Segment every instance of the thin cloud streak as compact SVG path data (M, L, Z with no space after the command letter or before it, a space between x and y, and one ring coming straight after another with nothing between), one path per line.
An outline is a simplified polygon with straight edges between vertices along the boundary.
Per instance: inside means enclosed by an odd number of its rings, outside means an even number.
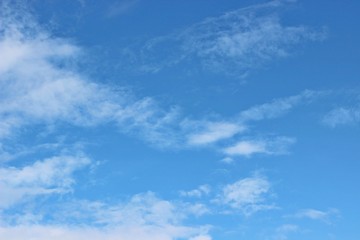
M331 223L331 219L339 216L340 212L338 209L331 208L326 211L324 211L316 209L308 208L310 209L303 209L299 210L296 214L293 215L293 217L298 218L308 219L320 221L327 223Z
M277 137L272 139L258 140L245 140L238 142L234 145L226 148L222 151L226 154L230 156L234 156L239 155L248 157L254 154L260 154L276 155L287 154L289 147L297 141L293 138L285 137Z
M205 145L217 142L218 141L225 139L230 138L237 134L246 130L247 129L239 124L238 124L226 122L210 122L206 124L205 125L204 130L193 134L188 137L188 144L193 145Z

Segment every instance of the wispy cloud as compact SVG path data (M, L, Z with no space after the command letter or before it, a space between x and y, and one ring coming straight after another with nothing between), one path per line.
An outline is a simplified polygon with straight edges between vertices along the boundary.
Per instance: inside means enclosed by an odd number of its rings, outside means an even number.
M210 71L221 72L233 75L237 77L243 77L251 70L259 67L275 59L285 57L289 55L297 45L310 41L318 41L324 39L326 35L323 30L316 30L303 26L286 26L282 24L276 11L287 5L276 0L265 4L252 6L225 13L220 16L206 19L189 27L182 31L166 36L158 37L148 41L146 45L137 56L142 56L142 71L157 72L163 68L173 66L185 62L199 62L206 71Z
M265 143L260 141L257 142L253 141L241 141L235 144L235 145L224 149L224 153L228 154L229 155L242 155L249 156L255 153L266 153L267 151L265 145Z
M336 127L340 125L351 125L356 124L360 122L360 108L358 107L354 107L350 108L346 107L340 107L332 110L325 115L322 120L323 123L331 127Z
M109 7L107 11L107 16L110 17L114 17L125 14L138 4L139 0L120 0L122 1L117 1L114 3L112 3Z
M276 228L274 237L271 239L278 240L285 240L289 239L289 237L288 235L292 233L296 233L296 232L300 231L300 227L296 225L292 224L286 224L282 225L277 228Z
M309 91L305 91L301 94L282 99L277 99L270 103L256 106L241 112L233 120L205 121L191 120L194 124L187 125L185 120L176 106L163 110L154 99L148 97L138 99L128 91L117 90L91 80L74 66L71 63L82 57L82 49L69 40L52 37L50 33L40 27L32 17L24 11L20 13L9 8L4 4L3 20L1 25L0 48L7 57L0 60L0 75L2 79L0 86L0 138L5 138L15 134L21 130L34 124L51 125L55 126L60 122L83 127L96 126L110 123L118 126L120 132L139 136L146 141L159 146L203 146L217 143L223 140L230 139L247 130L247 122L277 117L299 104L315 98L320 93ZM215 18L206 21L221 21Z
M64 206L63 212L69 212L68 217L81 224L83 222L88 222L98 226L134 225L143 224L150 224L158 226L165 226L169 224L176 225L193 214L198 215L199 211L194 210L199 207L198 205L179 201L170 201L158 198L154 192L147 192L134 195L128 200L117 204L111 204L103 202L79 201L74 201Z
M256 153L270 154L274 155L279 154L285 154L289 152L288 148L296 142L295 138L282 136L274 137L257 137L251 136L254 125L252 122L255 122L278 118L283 116L297 106L309 104L328 93L320 91L305 90L299 94L283 98L274 99L267 103L256 105L241 111L229 120L224 119L221 121L196 121L186 122L185 127L185 131L188 145L193 146L206 146L212 144L220 144L222 151L229 156L243 155L249 157ZM226 162L232 162L229 157Z
M237 142L235 145L226 148L222 151L226 154L232 156L240 155L249 157L250 156L258 153L274 155L284 154L288 153L288 147L294 143L296 139L287 137L277 137L273 139L259 140L245 140Z
M101 240L105 239L110 240L131 240L135 239L152 240L167 240L184 238L182 239L201 240L211 240L212 238L205 234L198 235L197 233L202 231L195 228L187 227L175 227L170 225L165 227L149 226L133 226L119 227L108 229L102 229L87 227L76 227L52 225L24 225L22 226L18 226L0 227L0 236L4 239L20 240L27 239L47 240L50 238L54 240L69 240L86 239Z
M230 157L225 157L221 159L220 162L227 164L230 164L234 162L234 159Z
M299 218L305 218L309 219L322 221L326 223L330 223L331 219L331 218L336 217L339 215L339 210L335 209L330 209L326 211L323 211L315 209L301 209L303 210L299 210L294 216L294 217Z
M240 211L245 215L250 215L258 211L262 210L271 209L275 207L267 203L271 187L270 183L265 177L259 176L254 176L242 179L241 179L231 184L229 184L223 187L222 192L217 198L217 202L224 205Z
M24 198L57 193L65 193L71 190L74 180L72 175L76 171L91 163L87 157L81 156L62 156L54 157L40 161L34 163L21 168L9 167L4 167L0 168L0 195L2 196L0 199L0 208L6 208L23 200Z
M251 121L258 121L266 119L271 119L280 117L288 112L295 107L301 105L308 104L321 97L329 93L325 91L319 91L305 90L299 94L283 98L274 99L270 102L254 106L248 109L241 112L238 117L240 121L244 122Z
M220 140L230 138L237 134L238 133L242 132L246 129L245 127L235 123L225 122L209 122L204 124L203 129L196 133L191 134L188 138L188 143L191 145L205 145L209 144L214 143Z
M11 225L0 224L0 237L6 239L22 239L35 238L40 240L45 239L61 239L72 240L85 238L98 239L121 239L125 240L138 239L158 240L167 239L212 239L209 235L210 226L188 226L182 223L186 218L195 213L194 208L199 207L190 204L186 205L182 204L178 204L158 198L154 193L149 192L132 196L128 201L117 204L107 204L102 202L80 201L75 201L57 206L56 210L51 213L57 220L57 224L45 224L33 222ZM65 224L61 220L62 218L66 219Z
M0 138L5 138L14 135L19 130L34 124L53 125L60 123L67 123L77 126L87 127L110 123L118 125L119 131L139 135L147 141L161 145L171 144L170 138L165 134L171 132L166 128L170 127L177 115L177 109L162 110L152 98L137 99L128 91L117 90L90 80L71 63L81 57L81 49L69 40L53 37L45 30L38 26L35 20L26 11L20 12L14 10L4 3L1 17L5 20L0 25L0 49L4 57L0 61L0 76L2 80L0 84Z
M159 198L152 192L141 193L132 196L127 200L118 203L101 201L78 200L64 197L63 201L50 203L44 208L42 201L32 203L30 208L24 208L10 213L2 212L0 224L0 238L23 239L31 236L41 240L49 238L56 239L73 239L87 237L91 235L92 239L163 239L192 239L211 240L211 225L186 225L186 220L192 217L199 217L209 213L214 214L223 214L222 209L231 209L230 211L226 210L227 214L237 214L241 213L248 216L258 211L274 208L274 206L267 203L271 187L270 183L264 176L257 175L250 177L244 178L215 190L208 185L202 185L195 189L182 194L183 199L171 201ZM80 163L79 159L70 160L71 164L64 163L65 159L61 161L66 167L59 166L60 159L53 159L39 162L11 174L15 177L14 182L31 185L32 189L56 190L65 194L74 181L70 176L72 171L75 171ZM189 197L202 197L207 204L188 202L183 200ZM35 192L40 196L45 193ZM35 184L39 188L34 188Z
M207 194L208 196L211 191L211 187L208 185L202 185L197 188L189 191L180 191L180 196L185 197L195 197L199 198L205 195L206 196Z

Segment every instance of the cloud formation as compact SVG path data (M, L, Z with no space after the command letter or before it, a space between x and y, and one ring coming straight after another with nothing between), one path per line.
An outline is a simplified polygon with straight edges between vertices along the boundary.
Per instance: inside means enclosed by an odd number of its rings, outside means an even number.
M72 186L74 183L73 173L85 166L90 164L90 160L82 155L78 156L59 156L46 159L41 161L37 161L30 165L21 168L9 167L0 167L0 209L9 207L23 200L28 197L35 197L41 195L65 193L70 191Z
M242 179L241 179L231 184L229 184L223 187L222 192L217 199L218 203L228 206L239 211L248 216L258 211L263 210L274 208L274 207L266 202L269 193L271 188L271 184L265 177L259 176L254 176Z
M177 65L184 62L199 63L205 71L220 72L229 74L238 77L242 77L247 76L248 72L261 66L275 59L286 57L291 54L294 46L311 41L319 41L324 39L326 35L323 30L316 30L303 26L286 26L282 24L275 10L283 7L287 5L279 1L273 1L268 3L256 5L224 13L223 15L216 17L208 18L183 30L167 36L163 36L155 38L147 42L144 48L136 55L141 57L138 61L142 62L142 70L148 72L158 72L163 68ZM134 53L131 55L134 60Z
M27 239L47 240L50 238L56 240L76 240L80 239L109 240L131 240L135 239L154 240L169 240L178 239L201 240L211 240L212 238L205 234L196 234L200 230L188 227L177 227L169 226L165 227L147 226L133 226L119 227L107 229L101 229L86 227L79 227L61 226L26 225L22 226L18 226L0 227L0 236L4 239L22 240Z
M244 131L246 129L245 127L235 123L225 122L207 122L209 123L205 123L203 127L202 125L203 130L200 131L192 134L188 137L188 144L193 145L205 145L217 142L218 141L225 139L230 138L239 133Z
M300 231L300 227L296 225L292 224L284 224L276 228L274 236L272 239L277 240L285 240L289 239L289 237L288 235L292 233L296 233Z
M109 6L108 10L107 11L107 16L113 18L111 17L116 17L124 14L128 12L134 7L138 4L139 0L120 0L122 1L117 1Z
M345 107L340 107L332 110L327 113L322 119L323 123L331 127L336 127L342 125L351 125L356 124L360 122L360 108L356 107L351 108Z
M81 49L69 40L54 37L38 25L31 15L25 11L16 11L3 2L4 11L0 14L3 20L0 26L0 49L4 57L0 61L0 76L2 80L0 84L0 138L6 138L11 136L21 129L35 124L52 125L64 123L82 127L96 126L110 122L118 126L119 131L140 135L147 141L157 144L165 144L169 142L164 135L170 131L164 131L178 115L175 108L167 111L159 108L156 102L151 98L136 99L130 92L115 89L90 80L87 76L79 71L73 63L82 56Z
M330 209L326 211L316 210L318 209L314 209L308 208L310 209L303 209L298 211L294 216L297 218L304 218L321 221L328 223L330 223L331 218L339 215L339 210L335 209Z
M328 92L306 90L298 94L287 97L273 99L267 103L256 105L241 111L229 120L224 119L221 121L192 121L186 125L187 143L191 146L197 146L218 145L220 151L227 155L227 158L222 162L229 163L234 160L230 157L239 156L251 157L255 154L279 155L289 153L289 149L296 141L295 137L279 136L253 136L252 130L254 123L281 117L296 107L309 104L322 97L328 94Z
M329 93L323 91L319 91L305 90L298 94L283 98L274 99L270 102L254 106L239 113L238 117L240 121L244 122L253 121L258 121L268 119L272 119L277 118L282 116L288 112L295 107L300 105L304 105L308 104L325 95Z
M284 154L288 153L289 146L295 143L295 139L287 137L277 137L273 139L259 140L243 140L238 142L234 145L226 148L222 150L226 155L233 156L240 155L248 157L254 154L260 153L265 154L275 155Z
M0 61L0 75L2 79L0 86L0 138L6 138L17 133L22 129L34 124L53 125L64 123L83 127L96 126L111 123L118 126L119 131L132 135L136 135L152 144L163 147L170 146L203 146L230 139L247 130L246 123L280 116L295 106L303 102L310 101L319 94L315 92L305 91L298 95L287 98L274 100L273 102L256 106L241 112L234 120L206 121L191 120L194 124L186 125L186 120L180 114L178 107L162 109L155 100L149 97L137 99L128 91L120 91L93 81L79 71L72 63L82 56L82 50L69 40L53 37L45 30L40 28L32 16L24 12L18 13L5 5L3 15L4 22L0 25L0 49L8 56ZM247 12L249 10L239 10L221 17L208 20L193 28L207 28L208 24L212 26L218 21L222 23L237 16Z
M9 239L24 239L35 238L40 240L49 238L54 239L64 239L68 240L88 237L92 239L115 239L120 240L141 239L158 240L187 239L212 239L209 235L210 226L187 226L182 223L183 220L194 214L198 215L200 211L193 211L200 208L197 205L176 203L158 198L151 192L137 194L131 197L128 201L118 204L107 204L103 202L80 201L66 202L56 207L56 211L48 213L56 219L56 224L45 224L40 221L21 222L20 224L12 225L0 224L0 238ZM18 217L22 219L24 215ZM63 223L62 219L67 219Z
M180 191L180 196L185 197L193 197L200 198L200 197L209 195L209 194L211 191L211 187L208 185L201 185L197 188L189 191Z

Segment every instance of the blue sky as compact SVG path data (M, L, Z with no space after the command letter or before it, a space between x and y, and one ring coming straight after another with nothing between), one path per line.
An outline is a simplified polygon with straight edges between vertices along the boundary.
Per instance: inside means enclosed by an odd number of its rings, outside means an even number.
M359 2L292 0L256 1L181 1L141 0L95 1L91 0L19 1L3 0L0 6L0 239L50 239L73 240L77 239L112 240L236 240L359 239L360 193L359 189L360 151L360 53Z

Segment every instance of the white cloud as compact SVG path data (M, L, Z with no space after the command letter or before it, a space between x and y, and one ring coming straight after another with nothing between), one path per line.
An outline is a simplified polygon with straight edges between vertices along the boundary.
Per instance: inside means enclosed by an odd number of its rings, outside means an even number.
M112 228L107 228L103 229L88 227L74 227L68 226L46 225L25 225L21 226L16 226L0 227L0 236L2 239L23 240L33 239L40 240L46 240L50 239L57 240L76 240L80 239L107 240L132 240L136 239L149 240L164 240L187 239L197 239L211 240L212 238L205 234L200 233L204 230L195 228L178 226L165 226L161 227L155 226L123 226Z
M214 143L221 140L233 137L236 134L245 130L245 127L238 124L226 122L208 122L210 123L206 123L203 130L197 133L191 134L188 138L188 143L191 145L204 145Z
M189 204L185 204L184 208L185 208L188 213L198 217L206 214L211 213L211 209L206 205L201 203L197 203L191 204L191 203Z
M78 126L94 126L111 122L117 124L120 131L138 135L150 142L161 145L172 145L176 138L171 130L177 117L178 111L175 107L168 111L160 109L155 101L150 98L137 99L128 92L116 90L88 79L73 63L83 56L80 48L69 40L54 37L38 25L31 15L27 13L26 9L13 9L3 2L2 6L5 10L1 14L2 21L0 25L0 50L3 54L0 60L0 138L10 137L23 128L34 124L55 125L59 123L67 123Z
M268 103L263 104L254 106L248 109L241 112L238 117L241 122L253 121L257 121L267 119L271 119L276 118L281 116L293 108L298 105L303 104L309 103L317 98L327 94L326 92L306 90L299 94L284 98L275 99Z
M277 228L276 231L275 236L272 238L275 240L285 240L289 239L288 235L291 233L295 233L299 231L300 230L299 226L292 224L284 224Z
M84 77L72 71L66 66L61 66L67 61L78 56L79 48L65 40L57 38L51 38L46 31L41 30L26 12L19 13L8 9L8 13L1 17L7 20L1 25L0 48L8 56L0 61L0 75L2 79L1 83L0 114L1 120L6 123L1 125L0 131L2 137L11 134L14 129L35 122L52 122L58 120L67 121L78 124L89 124L97 120L108 116L109 112L113 110L111 105L106 101L108 91L93 83L87 82ZM24 14L21 21L16 18L16 14Z
M0 138L5 138L19 133L21 129L34 124L53 125L60 123L67 123L78 126L96 126L101 124L112 123L118 126L119 131L129 134L138 135L145 140L158 146L182 146L185 141L190 146L207 145L231 138L245 130L247 121L276 117L301 102L311 99L317 94L310 91L306 91L299 95L284 99L276 100L269 104L260 105L241 112L237 120L211 122L195 121L198 125L189 128L183 127L185 120L181 119L179 109L175 107L165 110L160 108L155 100L151 98L137 99L128 92L124 91L118 91L90 80L70 63L81 57L81 49L69 40L53 37L46 31L40 28L34 19L24 10L15 11L5 6L2 15L3 21L0 25L0 48L8 57L0 59L0 76L2 80L0 84Z
M255 153L264 153L268 152L266 150L265 144L264 142L246 141L241 141L235 144L235 145L224 149L224 153L228 155L240 155L249 156Z
M303 209L299 211L294 215L297 218L306 218L314 220L319 220L328 223L330 222L331 217L338 216L339 212L337 209L330 209L326 211L323 211L315 209Z
M296 45L302 44L308 41L318 41L325 38L325 34L323 30L318 31L302 26L286 26L282 24L276 12L283 5L276 1L270 2L272 3L251 6L226 13L220 16L206 19L172 35L164 36L153 39L147 43L145 48L141 49L139 56L144 56L142 69L145 71L156 72L165 67L176 65L184 61L195 61L200 63L207 71L224 72L238 77L245 76L249 71L262 65L274 59L288 56Z
M293 232L298 230L300 228L296 225L290 224L285 224L277 228L277 231L282 232Z
M222 192L217 198L217 202L224 205L227 205L235 209L239 210L245 215L249 215L260 210L270 209L274 207L273 206L266 204L267 196L269 193L271 186L270 182L266 178L259 176L253 176L255 177L250 177L239 180L234 183L227 185L223 187Z
M230 164L234 162L234 159L230 157L226 157L222 159L221 158L220 162L228 164Z
M254 106L242 111L231 121L189 121L185 123L187 133L187 141L190 146L207 145L220 142L218 141L234 138L236 135L244 133L246 131L250 132L249 122L276 118L280 117L298 105L307 104L324 95L328 92L305 90L299 94L283 98L274 99L270 102ZM224 151L230 155L245 155L249 156L255 153L282 154L287 152L287 147L296 141L292 138L282 137L278 137L273 139L253 140L241 141L234 145L226 148Z
M277 137L273 139L259 140L245 140L237 142L235 145L223 149L223 152L228 155L233 156L239 155L248 157L254 154L260 153L267 154L275 155L284 154L288 153L288 149L290 145L291 145L295 142L295 138L283 137Z
M213 239L209 236L203 235L205 236L199 236L189 239L190 240L209 240Z
M116 3L111 4L109 8L108 7L107 16L110 17L114 17L125 14L125 13L129 12L132 8L136 6L139 1L140 0L123 0L119 1L114 2Z
M360 122L360 108L355 107L351 108L349 108L340 107L332 110L325 115L323 119L323 123L331 127L335 127L341 125L348 125L355 124Z
M211 191L211 187L208 185L202 185L197 188L189 191L180 191L180 195L184 197L195 197L199 198L205 195L206 196L207 194L208 196Z
M8 225L4 224L0 225L0 239L7 239L23 240L28 239L63 239L67 240L91 238L92 239L126 240L139 239L158 240L191 239L212 239L208 234L211 226L186 226L181 222L192 214L198 215L194 208L199 209L199 206L189 204L185 205L181 204L176 204L172 202L157 198L152 192L145 193L134 195L129 201L118 204L106 204L101 202L75 201L71 204L65 204L58 206L52 214L62 215L65 219L66 223L57 222L57 224L26 223ZM71 225L67 224L71 221Z
M56 193L64 193L70 191L74 180L72 176L75 171L91 163L88 158L81 156L59 156L46 159L42 161L37 161L30 165L25 166L21 168L9 167L4 167L0 168L0 208L6 208L21 201L25 198L40 195Z
M136 194L127 201L119 204L108 204L101 202L76 201L71 204L67 205L63 212L69 212L68 219L72 218L76 222L84 222L86 219L91 222L100 225L112 226L123 225L136 225L149 224L159 226L179 223L190 215L194 214L197 215L201 212L199 205L181 203L181 202L176 203L158 198L153 192L148 192L146 193Z

